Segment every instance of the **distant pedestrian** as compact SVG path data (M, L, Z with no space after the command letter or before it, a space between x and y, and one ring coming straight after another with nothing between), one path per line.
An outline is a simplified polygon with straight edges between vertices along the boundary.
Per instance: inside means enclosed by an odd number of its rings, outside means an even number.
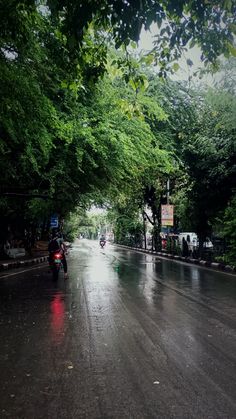
M189 251L188 244L185 238L183 236L182 243L182 252L184 257L188 257L189 255Z

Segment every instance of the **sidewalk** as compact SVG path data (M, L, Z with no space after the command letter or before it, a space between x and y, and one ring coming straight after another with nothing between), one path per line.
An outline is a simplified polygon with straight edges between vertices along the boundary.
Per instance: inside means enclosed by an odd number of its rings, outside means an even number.
M0 260L0 271L12 269L25 266L28 266L45 262L48 260L48 252L45 250L33 249L32 252L32 256L28 255L20 257L13 259Z

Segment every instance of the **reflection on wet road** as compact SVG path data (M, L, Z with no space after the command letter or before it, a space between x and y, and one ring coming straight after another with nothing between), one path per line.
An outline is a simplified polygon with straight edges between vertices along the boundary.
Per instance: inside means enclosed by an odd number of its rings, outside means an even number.
M61 274L58 283L53 282L46 266L7 277L0 276L0 332L1 340L0 357L1 385L0 418L36 419L40 418L57 419L66 418L236 418L235 364L236 358L236 280L234 276L167 260L161 260L156 257L122 249L108 244L104 250L100 249L97 243L84 240L75 244L68 257L69 279L65 282Z

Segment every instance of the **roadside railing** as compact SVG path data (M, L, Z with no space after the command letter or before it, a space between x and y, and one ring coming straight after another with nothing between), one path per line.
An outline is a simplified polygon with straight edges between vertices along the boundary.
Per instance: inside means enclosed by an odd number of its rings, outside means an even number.
M201 260L208 262L220 263L225 266L224 256L227 251L227 245L223 240L219 245L219 242L213 242L213 248L203 248L200 253L199 248L191 248L191 247L183 249L176 240L168 239L165 247L160 246L160 247L155 249L153 240L151 241L146 241L146 250L149 250L161 252L164 254L170 254L174 256L188 257L192 259ZM123 245L136 248L145 249L145 242L144 237L136 237L131 236L127 237L116 243Z

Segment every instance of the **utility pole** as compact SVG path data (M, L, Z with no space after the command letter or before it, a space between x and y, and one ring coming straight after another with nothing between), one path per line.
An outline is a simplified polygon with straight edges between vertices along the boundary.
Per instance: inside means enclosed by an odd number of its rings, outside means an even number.
M144 239L144 246L145 250L147 249L147 245L146 234L146 216L143 212L143 223Z
M167 182L167 195L166 193L167 197L167 205L169 205L169 201L170 189L170 181L168 177ZM167 238L168 240L169 232L169 226L167 226Z
M170 185L170 181L168 177L167 182L167 205L169 205L169 199Z

